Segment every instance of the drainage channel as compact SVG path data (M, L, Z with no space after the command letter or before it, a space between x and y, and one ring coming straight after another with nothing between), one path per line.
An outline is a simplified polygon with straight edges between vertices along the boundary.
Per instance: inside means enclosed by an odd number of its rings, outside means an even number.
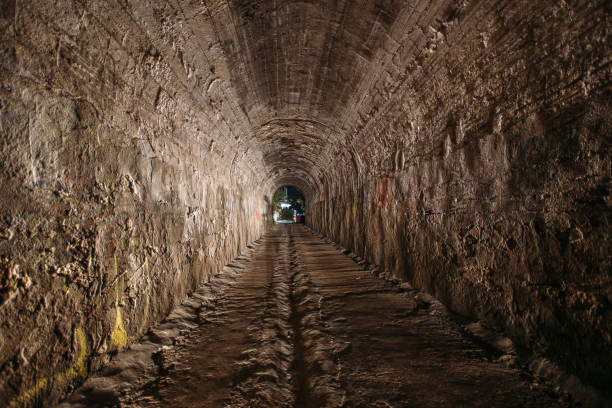
M319 406L324 406L323 401L311 392L309 382L309 368L306 359L306 350L304 342L304 334L302 328L302 322L307 315L305 296L309 286L300 286L300 280L304 280L304 275L300 272L297 260L297 252L292 235L290 233L289 238L290 270L291 294L290 298L291 308L290 325L292 329L293 339L293 357L292 372L294 373L293 390L295 398L294 406L297 408Z
M290 320L294 338L294 358L292 367L295 377L293 385L293 390L295 397L295 407L335 407L342 406L344 402L344 393L338 382L339 369L334 361L333 344L324 324L321 320L321 297L309 277L306 269L301 261L298 249L291 228L288 243L290 260L291 292L291 298L292 312Z
M291 294L290 298L291 308L290 324L293 336L293 357L292 372L294 373L293 386L293 393L295 397L294 406L298 408L312 406L321 406L314 401L308 385L308 372L305 357L305 350L301 324L304 314L300 307L301 296L296 296L296 270L297 265L294 245L292 237L289 238L290 254L292 255L291 270Z

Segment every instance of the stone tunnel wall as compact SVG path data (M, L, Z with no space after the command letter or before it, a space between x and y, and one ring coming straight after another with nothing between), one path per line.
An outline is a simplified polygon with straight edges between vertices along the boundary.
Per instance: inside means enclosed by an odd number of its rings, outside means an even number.
M409 31L364 102L355 113L356 129L347 141L355 150L353 162L337 160L322 183L318 194L309 201L308 224L366 258L370 263L435 295L457 313L477 319L504 331L519 344L544 354L587 381L605 389L612 382L611 311L611 237L612 175L610 146L612 133L611 40L612 15L609 2L477 2L436 15ZM377 57L383 65L387 56L381 51Z
M176 303L264 232L264 201L257 158L242 160L230 129L240 130L232 125L222 84L210 66L186 68L191 81L216 81L212 91L196 100L171 63L181 49L166 47L143 33L136 24L137 11L115 8L86 10L81 3L23 2L17 11L9 0L1 5L0 111L0 407L54 403L87 374L108 360L110 353L125 347L166 315ZM106 7L105 1L94 7Z
M393 274L437 296L453 310L504 330L518 343L540 351L592 383L604 386L610 381L611 350L610 323L610 121L610 27L612 12L608 1L484 0L301 2L98 0L25 1L5 0L0 3L0 396L13 405L54 402L82 377L161 318L180 298L265 230L266 194L274 190L274 182L301 180L309 208L307 223Z

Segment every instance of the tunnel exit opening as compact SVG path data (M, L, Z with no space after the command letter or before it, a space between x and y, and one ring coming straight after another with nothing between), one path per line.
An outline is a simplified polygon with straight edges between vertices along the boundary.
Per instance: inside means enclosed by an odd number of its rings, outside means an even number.
M274 223L305 223L305 203L305 199L303 193L296 187L289 185L278 187L273 196L272 205L273 219Z

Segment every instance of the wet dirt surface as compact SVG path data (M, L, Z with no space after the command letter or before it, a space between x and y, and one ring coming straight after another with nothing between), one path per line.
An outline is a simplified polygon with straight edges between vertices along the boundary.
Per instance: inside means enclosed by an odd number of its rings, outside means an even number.
M569 406L558 396L546 389L534 387L525 373L493 360L488 352L468 338L439 302L410 288L401 289L376 276L335 247L314 235L301 225L279 225L267 235L213 301L198 309L197 325L153 353L154 369L112 401L101 406L166 407L512 407L536 407ZM81 393L80 401L65 406L94 406L96 393Z

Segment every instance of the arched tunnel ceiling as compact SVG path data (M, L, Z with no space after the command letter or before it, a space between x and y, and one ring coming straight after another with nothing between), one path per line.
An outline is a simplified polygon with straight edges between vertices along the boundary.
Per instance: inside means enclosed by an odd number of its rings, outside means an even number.
M254 143L261 152L268 170L267 178L278 181L301 177L301 189L308 191L313 190L339 147L349 143L347 137L350 133L344 126L355 107L363 98L364 82L372 83L376 74L373 70L375 56L390 38L392 26L405 6L404 2L389 0L332 1L322 0L309 1L218 0L204 2L225 56L226 68L241 108L249 124ZM191 7L202 8L201 2L190 2Z
M36 0L3 2L0 8L0 142L2 195L0 205L0 396L19 403L51 406L83 379L83 375L148 331L191 291L217 275L226 283L223 265L270 230L270 201L277 186L292 185L306 197L308 228L357 254L386 280L406 279L459 314L512 335L512 340L574 371L569 373L608 390L612 363L610 246L612 98L612 13L610 0L436 0ZM269 246L293 251L287 235Z

